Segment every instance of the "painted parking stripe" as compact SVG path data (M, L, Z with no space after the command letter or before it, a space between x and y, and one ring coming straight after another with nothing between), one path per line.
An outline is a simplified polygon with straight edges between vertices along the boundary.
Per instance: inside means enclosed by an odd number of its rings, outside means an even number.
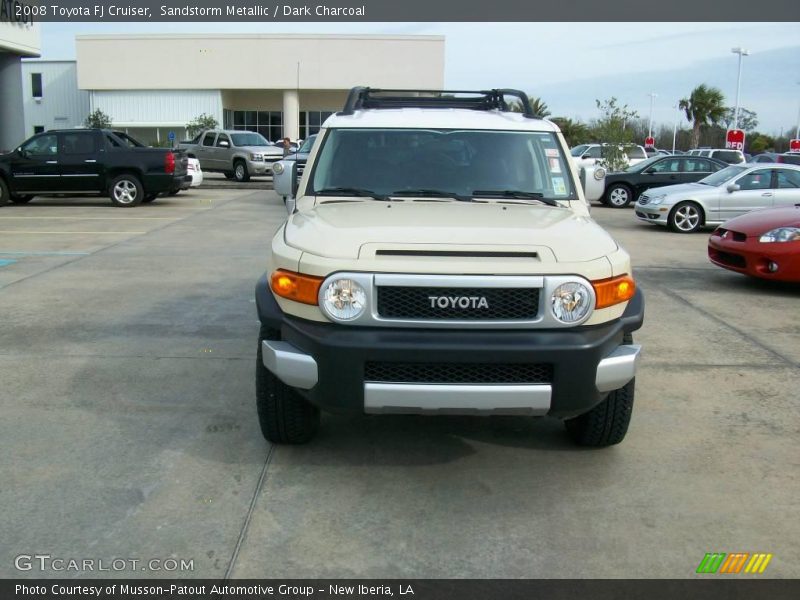
M36 220L78 220L82 221L87 220L175 220L181 217L80 217L58 216L1 216L0 220Z
M91 252L67 251L8 251L0 250L0 256L6 256L10 255L15 256L82 256L89 255Z
M24 234L28 235L33 234L37 234L60 235L60 234L71 235L77 234L82 235L142 235L148 232L143 231L52 231L30 230L0 230L0 234Z
M18 261L11 259L0 259L0 267L2 267L10 265L15 263Z

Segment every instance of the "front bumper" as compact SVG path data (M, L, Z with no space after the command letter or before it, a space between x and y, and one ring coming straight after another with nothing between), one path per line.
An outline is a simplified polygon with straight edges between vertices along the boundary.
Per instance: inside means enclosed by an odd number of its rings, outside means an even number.
M756 237L747 238L744 242L729 238L722 238L716 231L709 237L708 248L709 260L716 265L726 269L759 278L789 282L800 282L800 253L795 242L777 243L760 243Z
M643 321L644 299L639 290L621 318L606 324L557 330L433 330L359 327L307 321L282 314L263 277L257 288L257 304L262 325L280 332L280 341L264 340L262 346L264 366L314 404L330 412L475 413L547 415L566 419L586 412L604 399L608 392L623 386L634 377L640 354L640 346L623 344L623 336L640 328ZM368 364L411 363L430 366L467 365L504 368L510 365L545 364L552 366L547 382L506 384L502 382L436 383L421 381L369 381L365 373Z
M668 223L669 206L659 205L642 205L637 202L635 205L635 215L639 220L662 225L667 225Z

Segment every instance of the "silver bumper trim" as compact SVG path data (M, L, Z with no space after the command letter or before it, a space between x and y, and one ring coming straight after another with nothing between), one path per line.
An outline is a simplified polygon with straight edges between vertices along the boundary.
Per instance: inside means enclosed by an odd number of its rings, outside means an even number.
M482 385L414 384L367 382L364 388L365 413L409 413L414 414L435 413L458 414L489 414L545 415L550 409L552 389L550 385Z
M609 392L621 388L635 376L641 350L641 345L621 345L598 364L596 375L596 386L599 392Z
M317 364L313 357L303 353L288 342L265 340L262 343L262 360L265 367L283 382L290 386L302 389L311 389L318 381L318 371Z

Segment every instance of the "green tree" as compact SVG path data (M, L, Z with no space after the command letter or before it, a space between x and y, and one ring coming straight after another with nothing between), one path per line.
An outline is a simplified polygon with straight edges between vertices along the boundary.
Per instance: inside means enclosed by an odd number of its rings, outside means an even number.
M776 148L776 140L769 136L757 132L752 135L750 140L748 140L748 149L751 154L756 154Z
M551 115L551 111L545 102L539 97L535 96L529 96L529 100L532 112L536 117L545 118ZM517 100L512 100L508 105L509 110L513 112L523 112L523 108L521 102Z
M194 118L193 120L186 124L186 128L189 138L192 139L205 130L214 129L218 128L218 121L211 115L203 113Z
M753 111L740 107L739 111L738 128L747 132L753 132L758 125L758 121L757 114ZM732 128L734 124L735 109L732 107L728 107L724 111L721 122L727 130L728 129Z
M83 124L88 128L95 128L106 129L111 127L112 123L111 117L98 108L87 116Z
M680 99L679 108L684 111L688 121L692 123L692 147L698 147L701 129L709 125L716 125L723 119L725 111L724 96L719 89L702 84L693 89L688 99Z
M589 128L583 123L579 121L574 121L566 117L554 117L552 120L560 129L569 147L573 147L589 140L590 136Z
M625 105L619 105L617 98L613 97L604 101L596 100L596 105L601 114L600 118L595 122L591 134L597 141L605 144L601 164L611 171L619 171L627 166L628 160L625 151L625 146L633 143L635 131L632 126L634 120L639 118L638 113Z

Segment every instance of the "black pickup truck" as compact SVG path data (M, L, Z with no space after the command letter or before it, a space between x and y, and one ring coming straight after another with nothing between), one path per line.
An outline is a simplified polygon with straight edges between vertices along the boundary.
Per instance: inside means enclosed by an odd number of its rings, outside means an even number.
M115 206L132 207L144 202L151 202L160 194L174 194L191 186L191 175L187 174L187 158L185 152L180 150L147 147L123 132L104 129L75 129L50 131L33 136L11 153L0 155L0 207L8 202L25 203L35 196L48 195L108 195Z

